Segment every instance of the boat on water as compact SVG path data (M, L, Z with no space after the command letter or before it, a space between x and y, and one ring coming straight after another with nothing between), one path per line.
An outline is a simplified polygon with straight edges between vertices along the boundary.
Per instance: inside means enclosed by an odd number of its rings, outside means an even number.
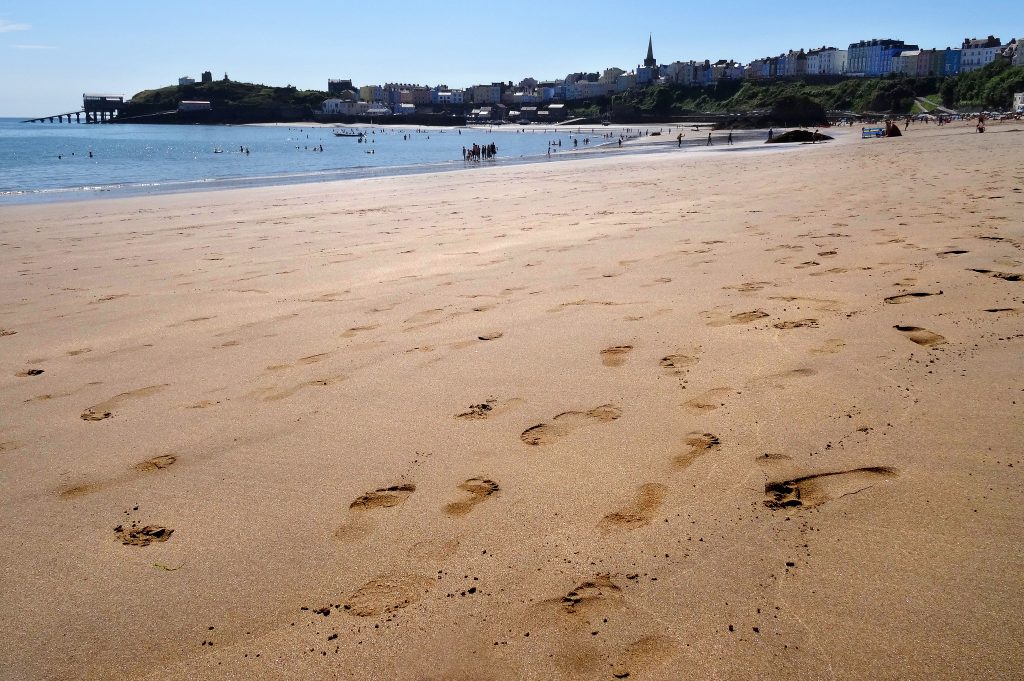
M353 129L349 129L335 128L333 131L333 135L337 137L358 137L360 138L365 137L365 132L357 131Z

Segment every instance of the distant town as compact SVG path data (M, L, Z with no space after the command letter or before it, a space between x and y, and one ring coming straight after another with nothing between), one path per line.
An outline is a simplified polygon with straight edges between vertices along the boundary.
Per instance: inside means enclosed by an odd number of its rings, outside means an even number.
M497 82L472 86L464 89L403 83L356 86L351 79L329 79L326 92L334 96L322 101L322 114L380 116L410 114L423 107L473 106L467 113L470 119L533 120L547 118L555 120L561 117L560 103L600 98L658 84L710 86L721 80L756 80L808 76L840 76L874 78L894 74L916 77L952 76L984 67L1002 55L1014 65L1024 65L1024 38L1011 40L1005 46L998 37L991 35L985 38L965 38L960 47L924 49L897 39L872 39L852 43L845 49L824 46L807 50L790 50L779 55L756 59L746 64L727 59L659 64L654 55L653 38L649 38L646 56L641 64L629 71L615 67L606 68L600 73L571 73L559 81L540 81L527 77L517 84Z
M209 123L316 120L330 122L356 122L396 117L417 124L458 124L470 122L555 123L616 115L617 121L631 121L623 101L635 100L653 87L715 91L743 85L779 81L830 84L857 79L891 78L948 80L986 67L998 60L1012 67L1024 66L1024 37L1005 42L992 34L984 38L964 38L959 47L925 48L894 38L860 40L842 49L830 46L793 50L743 63L728 59L661 63L655 57L653 37L649 37L645 58L631 71L612 66L600 72L573 72L561 79L539 81L531 76L516 82L494 82L462 88L403 83L357 85L352 78L328 78L326 91L302 91L291 86L275 87L232 82L227 75L215 80L212 71L203 72L198 81L190 76L179 77L177 86L145 91L126 101L123 95L84 94L82 110L30 119L36 121L98 122ZM945 110L934 91L893 94L887 103L919 101L922 111ZM999 94L995 105L1024 113L1024 76L1012 82L1013 91ZM865 108L906 115L895 106Z

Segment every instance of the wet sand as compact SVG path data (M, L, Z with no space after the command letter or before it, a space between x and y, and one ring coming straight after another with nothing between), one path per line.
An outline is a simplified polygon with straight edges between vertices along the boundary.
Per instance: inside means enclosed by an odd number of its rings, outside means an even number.
M649 154L313 185L0 208L0 485L1 675L8 678L340 679L1010 678L1023 667L1024 413L1024 222L1024 125L1005 122L978 136L970 125L912 126L904 138L809 145L788 153Z

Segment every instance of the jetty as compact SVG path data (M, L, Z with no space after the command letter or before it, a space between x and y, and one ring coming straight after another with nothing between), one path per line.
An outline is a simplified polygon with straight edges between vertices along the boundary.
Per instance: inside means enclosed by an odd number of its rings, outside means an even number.
M105 123L112 122L118 117L125 106L124 95L92 94L83 94L83 102L81 110L29 119L22 121L28 123L61 123L65 122L72 123L72 116L75 123L81 123L83 114L87 123Z

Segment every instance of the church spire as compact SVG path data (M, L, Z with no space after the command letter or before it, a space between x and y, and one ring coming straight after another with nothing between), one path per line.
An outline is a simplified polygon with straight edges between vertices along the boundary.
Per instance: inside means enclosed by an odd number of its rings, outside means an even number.
M649 68L653 68L657 66L657 63L653 55L653 49L652 34L649 38L649 42L647 51L647 55L644 61L644 66Z

